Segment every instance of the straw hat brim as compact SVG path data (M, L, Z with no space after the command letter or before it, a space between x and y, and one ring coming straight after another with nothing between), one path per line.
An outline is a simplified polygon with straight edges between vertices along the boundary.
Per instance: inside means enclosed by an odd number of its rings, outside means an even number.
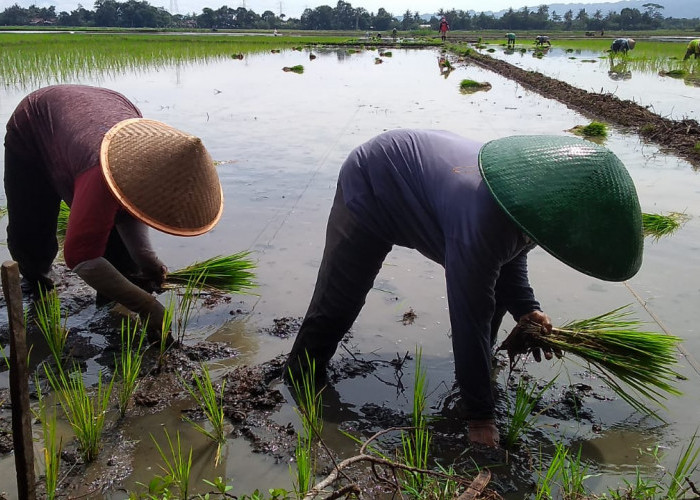
M223 212L223 191L213 161L200 139L158 121L139 118L122 121L113 126L104 137L101 145L100 160L102 172L109 189L122 206L132 215L152 227L166 233L181 236L196 236L211 230L219 220Z
M640 206L632 179L621 161L609 149L581 139L561 136L514 136L489 142L482 147L479 154L479 167L483 178L493 196L509 217L528 235L544 249L559 260L584 273L608 281L623 281L633 276L639 270L642 261L643 241Z

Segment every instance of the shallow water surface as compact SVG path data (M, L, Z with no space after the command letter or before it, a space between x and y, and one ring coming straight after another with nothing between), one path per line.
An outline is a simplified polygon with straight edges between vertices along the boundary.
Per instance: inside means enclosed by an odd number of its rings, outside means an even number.
M553 78L564 81L574 86L591 92L612 94L621 99L633 101L646 107L651 111L665 117L678 120L686 118L699 119L697 102L700 98L700 86L694 85L688 80L659 75L660 69L650 69L656 65L648 64L649 69L637 69L644 64L631 60L627 63L624 58L617 55L614 59L598 51L586 50L577 50L570 53L560 48L554 47L543 52L543 57L537 58L531 48L525 54L518 51L508 51L500 47L487 54L527 70L536 71ZM663 67L663 71L668 71L680 63L669 60L668 65ZM694 72L700 71L699 65L694 63Z
M258 263L258 296L235 296L233 305L201 311L192 326L191 341L204 338L229 342L242 353L232 364L261 362L288 351L292 342L261 333L276 317L302 317L310 299L323 248L325 225L340 165L352 148L387 129L412 127L446 129L483 142L512 134L560 134L589 120L561 104L527 91L515 83L481 69L455 62L456 68L448 77L440 74L435 50L398 50L375 65L376 51L349 54L344 49L314 49L317 59L309 61L309 50L251 55L242 60L227 60L100 77L94 81L72 82L105 86L122 92L139 106L145 117L161 120L202 137L219 167L225 198L224 216L212 232L190 240L152 232L156 252L174 270L209 256L250 249ZM617 154L631 171L644 212L684 211L693 218L675 235L656 242L646 241L644 263L638 275L626 283L605 283L574 271L537 248L529 260L530 278L540 301L556 325L600 314L628 303L651 330L666 330L685 339L684 347L692 358L700 357L696 311L700 298L700 247L700 178L687 163L640 141L638 137L613 129L605 144ZM366 358L388 360L422 346L432 411L439 409L454 380L443 269L411 250L396 247L390 254L352 332L350 347ZM543 418L539 430L552 442L558 438L581 446L592 469L606 473L592 480L600 490L635 472L639 448L668 447L664 465L674 465L678 452L696 430L699 376L688 359L679 356L680 370L688 379L677 384L686 395L668 401L664 425L636 414L620 400L585 399L593 420ZM413 363L406 364L403 380L409 388L402 392L392 385L394 371L383 367L372 376L347 379L336 385L326 411L328 438L341 455L353 454L354 444L331 429L337 424L362 420L368 404L410 412ZM271 487L291 487L286 465L250 451L245 439L231 439L224 449L224 472L204 460L193 484L220 474L230 477L238 493ZM609 82L603 63L589 64L552 57L538 60L512 55L507 60L519 64L551 64L553 75L570 81L577 74L592 91L604 82L620 96L631 85L649 85L640 74L625 82ZM180 412L175 408L163 415L136 419L125 428L125 438L138 440L136 471L125 486L147 479L150 465L161 462L147 436L165 423L175 426ZM528 363L525 370L545 381L559 373L558 387L583 381L603 395L612 395L575 363ZM653 96L656 112L693 115L690 104L681 110L687 95L700 90L682 86ZM0 119L5 120L28 89L7 89L0 94ZM463 96L457 88L464 78L492 83L492 90ZM463 432L441 451L447 458L459 455L467 445ZM200 458L208 455L201 437L186 433ZM274 417L279 423L296 421L290 404ZM413 324L405 325L399 320L411 308L418 316ZM281 67L304 64L302 75L283 72ZM503 387L508 373L500 370L495 379ZM246 312L243 318L228 315L236 307ZM509 320L503 326L504 335L513 325ZM13 485L0 483L0 489L11 490Z

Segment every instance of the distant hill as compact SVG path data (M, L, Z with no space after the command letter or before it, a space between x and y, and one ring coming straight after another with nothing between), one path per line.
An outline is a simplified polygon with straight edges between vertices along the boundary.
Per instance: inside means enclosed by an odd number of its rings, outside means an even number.
M569 4L555 3L548 4L550 15L554 12L561 15L571 9L575 16L581 9L585 9L588 14L592 15L599 9L605 16L609 11L619 12L625 8L636 8L641 12L645 12L644 4L653 3L660 5L664 7L661 11L663 17L682 18L700 18L700 0L628 0L624 1L599 3L573 3ZM531 6L535 3L524 3L518 6L514 4L512 8L516 11L521 10L526 4L531 12L537 9ZM500 11L483 11L492 14L499 18L506 10ZM421 18L428 20L435 14L423 14ZM540 2L536 5L544 4L546 2ZM474 12L471 8L469 12ZM476 11L477 14L482 11Z

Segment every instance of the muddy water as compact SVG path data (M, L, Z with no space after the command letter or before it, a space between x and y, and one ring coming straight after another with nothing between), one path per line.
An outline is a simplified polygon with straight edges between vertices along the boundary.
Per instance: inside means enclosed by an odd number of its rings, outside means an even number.
M613 61L609 56L598 51L578 50L570 53L556 46L544 52L543 58L535 57L531 47L524 53L507 51L501 47L495 48L495 52L487 52L490 56L501 59L524 69L535 71L566 82L589 92L610 93L621 99L634 101L662 116L678 120L686 118L699 119L697 103L700 98L700 86L695 86L681 79L658 75L660 71L668 71L678 65L678 61L669 60L667 65L654 69L642 70L637 68L640 64L633 61L626 63L622 57L615 57ZM700 65L696 63L689 68L696 72L700 71ZM683 55L684 49L680 47L679 60Z
M439 71L435 50L393 51L393 56L375 65L376 51L350 55L343 50L314 50L318 57L311 62L307 51L256 55L204 65L195 64L80 82L114 88L131 98L147 117L161 120L201 136L216 160L225 162L218 168L225 192L225 212L219 225L207 235L186 240L153 232L155 250L172 269L212 255L251 249L258 262L259 295L235 297L234 303L200 311L191 326L189 343L205 338L227 342L241 353L239 357L214 365L219 376L233 365L262 362L288 351L292 341L265 334L275 318L303 316L311 294L322 251L325 225L340 164L353 147L387 129L415 127L446 129L483 141L513 134L563 134L574 126L588 123L581 115L482 69L460 65L446 78ZM526 370L544 381L559 373L559 384L547 396L555 400L568 382L589 384L598 396L584 399L590 418L577 420L556 415L542 417L533 451L542 443L546 454L558 438L582 446L584 456L600 474L588 482L599 492L633 474L638 463L648 474L659 473L652 459L637 452L661 446L667 454L662 465L673 466L680 450L697 428L698 374L693 367L700 352L695 311L700 300L700 247L700 178L687 164L640 142L639 138L613 130L606 143L628 166L645 212L684 211L693 217L678 234L655 243L647 241L642 271L626 284L601 282L572 270L540 250L533 251L529 264L531 281L543 306L557 324L589 317L629 303L650 329L664 329L685 339L684 347L693 359L680 358L684 396L669 401L664 424L636 414L575 363L528 363ZM388 361L421 346L428 375L431 411L438 412L454 380L443 270L411 250L396 248L389 256L355 326L348 347L366 359ZM195 451L196 474L191 483L219 475L231 478L238 493L291 484L286 464L254 452L243 438L228 440L222 465L213 469L211 446L180 422L178 405L156 416L133 418L123 427L124 439L136 443L135 472L122 482L125 490L150 477L160 460L148 434L163 436L161 428L179 429ZM409 412L413 363L408 362L401 380L391 368L381 367L372 375L342 380L327 394L326 438L341 455L353 454L355 446L334 428L373 428L370 408ZM0 96L0 117L4 122L27 89L5 89ZM438 450L446 458L457 457L467 446L462 430ZM492 90L466 96L457 90L463 78L491 82ZM296 420L290 404L271 417L280 424ZM523 492L512 491L525 479L506 475L502 483L510 486L512 498L522 498ZM403 325L400 318L411 308L418 317L412 325ZM281 67L304 64L305 74L284 73ZM116 488L106 497L124 498L123 491ZM507 373L500 371L495 378L502 387ZM1 463L11 477L11 461ZM10 481L0 489L12 491ZM397 389L399 379L408 389ZM336 357L350 356L342 349ZM9 257L4 246L0 257ZM99 364L90 364L93 375Z

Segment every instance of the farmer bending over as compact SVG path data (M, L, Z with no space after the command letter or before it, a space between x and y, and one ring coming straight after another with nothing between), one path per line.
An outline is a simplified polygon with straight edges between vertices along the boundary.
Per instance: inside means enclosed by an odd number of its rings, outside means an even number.
M515 46L516 37L515 33L506 33L507 41L507 47L510 48L514 48Z
M619 159L607 149L582 139L558 136L514 136L481 144L446 131L398 130L384 133L355 149L341 167L335 197L328 221L324 252L311 302L286 364L294 377L307 368L306 354L314 361L320 379L338 344L358 316L384 260L394 244L412 248L444 267L457 381L466 408L471 441L496 447L500 437L494 421L494 396L491 389L492 351L502 319L507 311L516 320L531 320L551 331L550 319L541 309L528 280L527 253L538 244L561 261L582 272L604 280L623 281L634 275L642 263L641 212L633 182Z
M617 53L621 52L626 55L628 51L634 49L636 42L633 38L618 38L613 41L611 45L611 49L610 49L612 53Z
M538 46L542 47L546 45L551 48L550 36L540 35L538 36L537 36L535 41L535 45Z
M690 58L692 54L696 60L700 55L700 39L694 39L689 42L684 58L684 61Z
M149 340L159 340L164 308L151 293L162 286L167 269L153 251L147 233L147 225L170 234L185 236L199 235L212 228L222 214L222 191L212 159L199 139L157 121L143 119L139 110L121 94L107 89L76 85L57 85L40 89L23 98L8 121L5 141L5 162L4 183L8 206L8 247L13 259L17 261L26 287L33 292L54 287L49 271L58 249L57 222L61 199L71 207L63 251L66 264L101 296L120 303L149 321Z

